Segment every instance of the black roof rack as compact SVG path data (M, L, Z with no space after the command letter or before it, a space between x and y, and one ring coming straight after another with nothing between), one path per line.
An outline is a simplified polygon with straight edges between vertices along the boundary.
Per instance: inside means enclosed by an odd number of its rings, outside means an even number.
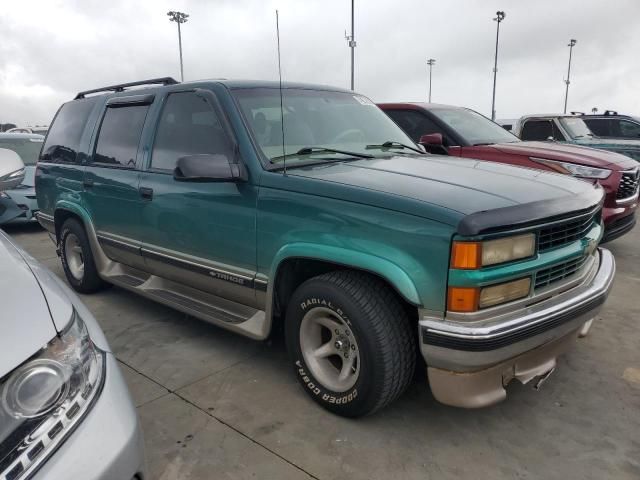
M584 112L576 111L570 111L571 115L585 115L585 113Z
M112 91L113 92L122 92L125 88L146 85L171 85L179 83L173 77L161 77L163 78L158 78L127 83L99 88L80 92L76 95L75 99L80 99L85 98L86 95L95 93Z
M605 116L616 115L618 115L618 112L616 111L610 110L606 110L604 113Z

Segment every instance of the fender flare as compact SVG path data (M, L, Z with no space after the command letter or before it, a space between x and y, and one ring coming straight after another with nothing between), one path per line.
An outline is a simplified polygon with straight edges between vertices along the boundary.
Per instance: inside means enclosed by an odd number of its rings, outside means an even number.
M283 246L276 254L272 263L268 294L272 295L268 299L269 305L272 299L274 284L280 266L286 260L294 258L302 258L327 262L355 268L373 273L386 281L408 302L416 306L421 305L421 300L416 287L410 276L400 267L387 259L367 253L334 246L322 245L304 242L297 242Z

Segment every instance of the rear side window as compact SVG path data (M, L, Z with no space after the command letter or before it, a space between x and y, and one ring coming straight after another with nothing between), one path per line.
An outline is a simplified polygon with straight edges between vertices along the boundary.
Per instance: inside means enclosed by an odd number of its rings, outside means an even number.
M521 134L521 140L534 140L545 141L549 139L549 137L556 138L552 122L550 120L530 121L525 122Z
M418 111L412 110L384 110L414 141L418 142L422 135L434 133L440 133L446 137L446 133L424 114Z
M135 168L137 152L142 130L149 106L143 105L107 107L100 129L93 159L93 164L122 168Z
M177 92L169 95L164 106L158 127L152 154L151 168L156 170L173 171L179 158L185 156L197 154L223 154L232 159L232 143L224 131L219 116L207 100L193 92Z
M620 120L619 124L621 135L625 137L640 137L640 124L633 122L625 120Z
M78 163L78 150L83 132L92 109L95 104L95 99L90 99L75 100L64 104L58 112L53 123L49 129L41 154L40 160L45 162L64 163Z

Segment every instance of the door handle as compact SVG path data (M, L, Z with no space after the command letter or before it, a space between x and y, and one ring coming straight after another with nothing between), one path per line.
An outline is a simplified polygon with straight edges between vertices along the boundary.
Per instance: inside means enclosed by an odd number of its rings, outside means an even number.
M88 178L83 178L83 187L86 188L92 188L94 185L94 183L92 179Z
M152 188L144 187L140 187L139 190L140 196L144 199L151 200L153 197L153 190Z

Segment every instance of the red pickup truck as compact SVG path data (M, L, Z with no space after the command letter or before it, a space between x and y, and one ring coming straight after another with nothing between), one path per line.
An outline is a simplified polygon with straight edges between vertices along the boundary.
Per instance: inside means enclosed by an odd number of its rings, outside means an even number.
M640 178L638 162L626 156L593 148L547 142L523 141L479 113L466 108L438 104L416 103L386 103L378 105L415 141L421 144L431 153L485 160L562 173L599 183L606 193L603 215L605 230L603 242L612 240L630 231L636 223L635 213L638 205L638 186Z

